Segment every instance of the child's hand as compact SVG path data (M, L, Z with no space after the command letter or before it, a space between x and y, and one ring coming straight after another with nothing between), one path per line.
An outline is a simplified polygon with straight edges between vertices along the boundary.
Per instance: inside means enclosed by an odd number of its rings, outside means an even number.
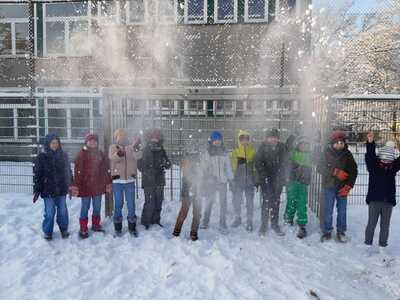
M372 143L374 140L374 133L371 131L369 131L367 135L367 137L368 143Z

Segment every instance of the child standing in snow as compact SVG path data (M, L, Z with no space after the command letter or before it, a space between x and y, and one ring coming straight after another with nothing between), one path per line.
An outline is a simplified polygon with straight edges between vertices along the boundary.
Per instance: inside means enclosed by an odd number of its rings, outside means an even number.
M98 147L98 135L91 133L85 136L85 144L79 152L75 160L74 179L74 185L78 192L78 196L81 197L80 229L79 236L82 238L86 238L89 236L88 231L88 212L92 201L93 206L92 219L92 231L103 231L100 223L101 219L100 215L102 195L106 192L110 194L112 181L110 175L108 159Z
M114 214L113 218L115 231L118 237L122 232L122 220L123 222L122 210L124 202L124 197L127 204L128 210L128 217L127 215L129 233L137 236L135 206L135 179L137 175L137 162L142 156L142 152L140 146L140 139L136 138L131 145L129 144L128 135L124 129L117 129L114 134L115 143L110 146L109 153L110 165L112 180L112 188L114 196Z
M162 205L164 198L165 174L165 170L171 168L171 163L163 146L163 140L161 130L153 128L146 133L146 144L144 149L142 158L139 162L138 167L142 174L142 186L144 190L145 198L144 206L142 212L141 223L145 226L146 230L150 228L150 225L154 224L163 227L161 223L161 217Z
M229 156L224 147L222 134L218 131L214 131L210 136L208 142L208 148L202 159L202 164L204 164L204 173L205 191L206 199L204 215L202 222L201 228L205 229L208 228L213 204L214 204L217 193L219 194L220 210L220 230L225 233L227 229L226 223L227 205L227 185L233 178L233 174L229 158Z
M247 213L247 224L246 228L249 232L253 230L253 215L254 205L255 183L255 169L254 160L256 151L250 141L250 133L244 130L240 130L238 135L239 145L232 151L231 162L234 175L233 184L233 202L235 213L235 219L231 227L238 227L241 223L241 202L242 204L243 193L245 193Z
M40 195L44 202L44 219L42 225L45 240L52 240L53 229L54 225L54 218L57 212L56 221L60 230L62 238L68 238L69 234L68 229L69 221L68 212L66 204L66 195L73 190L68 189L72 180L72 174L67 153L62 150L60 139L57 135L51 133L46 136L44 144L44 152L40 153L36 159L33 168L34 193L33 204L37 201Z
M265 235L268 227L269 219L271 217L271 227L277 235L282 236L285 234L279 225L279 220L280 198L283 187L286 183L287 171L287 162L289 138L286 144L280 142L280 134L277 128L273 128L267 131L264 142L259 148L256 154L255 161L255 165L257 172L257 182L261 187L262 194L261 225L259 232L261 236Z
M180 235L181 229L186 218L191 205L193 204L193 218L190 235L192 241L196 241L198 238L198 231L201 214L201 200L199 196L201 177L201 173L200 152L190 152L192 153L187 153L181 163L182 179L181 200L182 204L177 218L174 230L173 235L177 237Z
M322 184L324 195L324 209L323 232L321 240L323 242L331 239L331 234L333 227L332 220L335 203L337 207L337 220L336 224L337 228L336 240L343 243L347 241L345 233L347 229L347 197L354 185L358 174L357 165L346 143L345 133L341 131L333 131L330 137L330 142L324 151L318 165L318 170L322 177Z
M375 150L374 134L369 131L367 138L365 159L369 175L368 194L367 192L366 202L368 205L369 214L368 215L368 223L365 232L365 244L372 245L376 225L380 217L380 223L379 246L383 248L387 246L392 209L396 204L396 185L395 178L396 174L400 169L400 156L395 160L395 146L394 142L387 142L386 145L379 150L379 154L377 157Z
M311 176L311 164L310 143L306 137L299 137L295 144L295 149L291 152L289 164L290 164L289 177L289 181L287 185L287 203L285 213L285 221L293 226L293 220L296 213L297 213L297 223L299 226L297 237L304 238L306 235L307 214L308 186L310 184Z

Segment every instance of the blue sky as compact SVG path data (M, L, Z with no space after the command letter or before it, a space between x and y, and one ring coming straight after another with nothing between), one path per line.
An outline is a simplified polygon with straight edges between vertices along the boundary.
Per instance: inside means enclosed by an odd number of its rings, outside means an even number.
M373 10L383 3L387 1L384 0L354 0L354 8L352 8L356 11L364 11ZM349 1L350 0L313 0L313 3L315 7L323 7L327 5L331 6L334 4L338 6L339 6Z

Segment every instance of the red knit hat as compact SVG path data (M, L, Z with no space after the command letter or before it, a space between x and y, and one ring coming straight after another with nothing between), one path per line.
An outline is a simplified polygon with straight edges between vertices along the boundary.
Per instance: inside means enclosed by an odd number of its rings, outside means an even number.
M98 136L96 134L92 133L88 133L85 137L85 143L86 143L91 140L96 140L94 141L98 142Z
M337 141L341 141L345 142L346 138L345 132L341 131L333 131L330 136L330 140L332 144L336 143Z

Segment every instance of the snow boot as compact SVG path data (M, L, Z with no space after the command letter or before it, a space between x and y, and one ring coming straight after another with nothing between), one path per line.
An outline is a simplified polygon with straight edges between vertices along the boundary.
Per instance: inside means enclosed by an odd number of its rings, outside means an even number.
M99 216L92 215L92 230L96 232L104 232L104 231L100 223L101 219L101 217Z
M114 222L114 226L115 234L118 236L122 234L122 222Z
M285 235L285 231L284 233L279 225L274 225L272 226L271 226L273 230L276 234L276 235L280 236L284 236Z
M331 240L332 236L330 232L326 233L325 233L322 235L320 240L322 241L320 242L325 242Z
M138 236L138 233L136 229L136 222L129 222L128 220L128 230L130 234L136 237Z
M336 241L340 243L347 243L348 240L345 234L346 233L343 233L337 232L336 237Z
M51 241L52 239L52 235L50 234L51 235L44 234L43 238L48 241Z
M79 236L81 239L85 239L89 237L88 230L88 226L87 228L88 223L88 219L80 219L80 227Z
M173 236L178 237L180 236L181 230L179 228L175 227L173 232Z
M261 236L265 236L267 231L268 227L267 223L264 223L264 221L261 225L260 229L259 230L259 235Z
M305 226L299 226L299 230L297 234L297 237L300 239L302 239L306 237L307 236L307 232Z
M190 233L190 237L192 241L197 241L198 240L198 236L197 232L195 232L191 231Z
M294 221L292 220L285 220L285 224L289 225L290 226L294 226Z
M62 239L67 239L70 235L68 231L69 230L64 229L62 230L60 229Z
M209 225L208 222L204 222L204 220L200 226L200 229L207 229Z
M236 228L240 226L241 224L241 219L237 217L234 219L234 221L231 226L232 228Z

